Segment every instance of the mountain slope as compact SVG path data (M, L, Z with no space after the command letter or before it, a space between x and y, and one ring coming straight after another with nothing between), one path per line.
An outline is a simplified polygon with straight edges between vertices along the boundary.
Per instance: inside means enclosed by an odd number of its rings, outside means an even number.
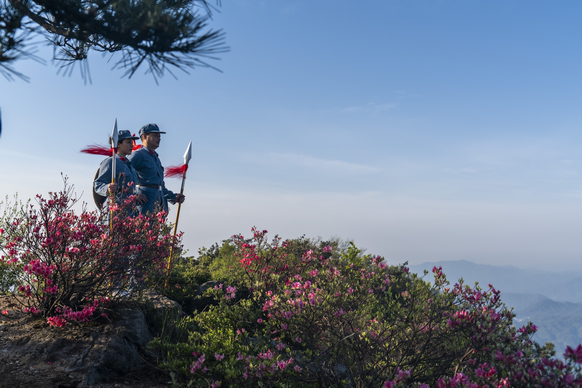
M579 286L582 282L582 275L578 272L557 272L522 269L511 266L497 266L477 264L466 261L442 261L410 266L411 271L420 274L425 270L430 271L425 280L432 281L432 268L441 266L448 280L453 284L457 282L459 278L463 278L466 284L473 285L476 281L484 289L488 289L488 284L492 284L496 289L501 291L501 301L508 307L512 307L516 317L514 322L516 326L525 325L529 320L539 327L533 339L539 343L553 342L558 356L562 355L567 345L576 346L582 342L582 294L582 290Z

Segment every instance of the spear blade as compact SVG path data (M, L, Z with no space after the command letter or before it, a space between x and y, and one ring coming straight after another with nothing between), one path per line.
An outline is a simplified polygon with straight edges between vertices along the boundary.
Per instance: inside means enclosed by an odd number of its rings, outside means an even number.
M192 147L192 142L191 140L184 155L184 164L187 165L191 159L192 155L191 145Z
M115 149L118 141L118 132L117 119L115 119L114 127L113 129L111 139L112 137L112 147Z

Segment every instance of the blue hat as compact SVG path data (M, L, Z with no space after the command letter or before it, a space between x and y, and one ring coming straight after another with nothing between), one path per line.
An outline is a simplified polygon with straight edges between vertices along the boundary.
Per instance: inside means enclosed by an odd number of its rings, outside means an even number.
M129 130L122 130L118 131L118 142L120 142L125 139L130 139L135 140L139 139L138 137L134 136L133 137Z
M150 123L145 125L140 128L139 133L140 137L145 134L150 133L157 133L164 134L167 132L161 132L157 124Z

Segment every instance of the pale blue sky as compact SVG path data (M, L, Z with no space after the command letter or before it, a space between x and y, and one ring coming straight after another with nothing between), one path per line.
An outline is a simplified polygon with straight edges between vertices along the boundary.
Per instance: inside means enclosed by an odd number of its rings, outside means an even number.
M202 69L161 79L159 86L142 72L128 81L98 54L89 59L93 84L85 86L77 71L72 77L57 76L55 67L22 60L15 66L32 79L30 83L0 79L0 102L4 125L0 145L0 195L19 193L24 198L60 188L60 171L66 173L87 202L92 177L102 158L78 153L85 144L104 143L116 117L120 128L136 131L145 123L154 122L167 132L159 150L164 165L180 164L188 141L193 140L193 154L180 225L190 252L236 233L249 234L252 225L286 237L311 236L351 238L371 253L383 255L391 262L465 259L480 263L582 269L582 246L578 236L582 228L582 159L580 155L582 112L581 2L425 0L355 2L344 0L226 0L211 26L224 29L231 51L212 63L224 72ZM179 180L166 180L169 189L179 190ZM49 48L41 55L49 59Z

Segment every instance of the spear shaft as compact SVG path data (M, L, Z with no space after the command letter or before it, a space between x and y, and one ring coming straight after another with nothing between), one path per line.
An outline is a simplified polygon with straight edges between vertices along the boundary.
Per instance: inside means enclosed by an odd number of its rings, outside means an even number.
M177 231L181 207L181 201L178 205L175 224L174 226L172 244L168 260L166 277L164 285L167 289L169 276L171 270L173 253ZM184 171L180 193L180 195L183 195L186 176L186 174Z
M181 207L182 202L179 202L177 210L176 219L173 232L172 244L168 260L166 276L164 287L168 288L169 275L171 270L173 253L176 239L177 230L179 219ZM180 193L180 196L183 196L186 176L189 161L190 161L192 154L191 148L192 143L191 140L184 155L184 164L183 166L184 170L182 176L182 181Z
M118 136L117 119L115 119L114 127L111 138L112 154L112 176L111 183L115 185L116 169L116 150L117 148ZM110 217L110 232L113 227L113 214L114 216L113 206L112 206L115 199L115 193L110 193L112 194L110 208L111 208Z

